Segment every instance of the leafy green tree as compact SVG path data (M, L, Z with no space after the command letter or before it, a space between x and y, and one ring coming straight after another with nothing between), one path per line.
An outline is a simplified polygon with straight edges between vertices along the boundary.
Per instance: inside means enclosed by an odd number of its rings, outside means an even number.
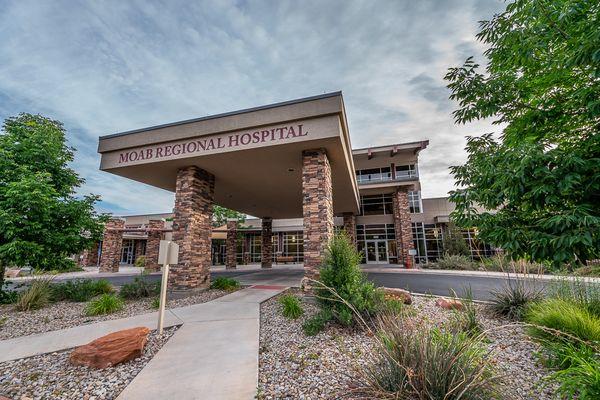
M75 191L84 181L67 165L73 160L74 150L65 144L65 131L61 123L38 115L22 114L5 120L0 138L0 266L22 266L29 265L34 268L47 269L61 269L71 266L73 262L68 257L81 251L100 239L102 235L104 216L99 216L93 208L99 196L75 197Z
M245 221L245 214L217 205L214 205L213 210L213 227L218 227L226 224L228 218L234 218L238 221L238 225Z
M476 226L483 241L503 248L513 256L529 258L538 261L550 260L555 264L581 262L600 257L600 2L586 0L518 0L507 5L506 10L487 21L482 21L477 38L486 45L487 65L483 69L469 57L461 67L451 68L445 77L449 82L451 98L458 101L460 107L453 113L457 124L491 117L503 129L497 139L491 134L468 138L466 164L450 168L460 189L452 192L450 199L456 204L455 219L461 226ZM478 205L482 207L489 211L478 211Z
M464 237L460 228L454 223L450 222L445 230L443 234L443 243L442 243L444 254L451 255L457 255L470 257L471 253L468 245Z

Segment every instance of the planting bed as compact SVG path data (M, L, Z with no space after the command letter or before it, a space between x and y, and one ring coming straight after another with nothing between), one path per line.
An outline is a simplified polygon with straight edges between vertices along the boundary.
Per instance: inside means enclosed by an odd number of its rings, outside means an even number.
M350 396L351 389L356 385L359 369L373 360L375 339L365 333L329 325L322 333L309 338L302 332L302 322L318 311L318 307L302 297L302 305L306 313L296 321L283 317L277 298L273 298L261 305L261 313L258 399L335 399ZM486 332L489 348L493 351L494 363L502 376L506 399L552 399L555 388L543 379L550 373L537 362L534 354L540 347L528 340L521 326L489 316L482 305L477 305L479 318ZM452 311L442 309L435 304L435 298L429 297L413 296L413 306L407 306L416 310L410 318L421 319L431 325L441 325L452 315Z
M0 340L73 327L106 320L124 318L156 311L152 306L152 298L143 299L126 301L124 309L116 313L91 317L85 315L84 310L87 303L81 303L61 301L38 310L22 312L14 310L12 305L0 305ZM206 291L184 298L168 301L167 308L173 308L202 303L210 301L232 292L230 291L210 289Z
M100 370L71 365L68 360L72 350L68 350L0 363L0 395L16 399L74 399L99 400L115 399L119 394L134 378L176 331L178 327L172 327L164 330L162 337L155 331L150 332L143 356L116 366Z

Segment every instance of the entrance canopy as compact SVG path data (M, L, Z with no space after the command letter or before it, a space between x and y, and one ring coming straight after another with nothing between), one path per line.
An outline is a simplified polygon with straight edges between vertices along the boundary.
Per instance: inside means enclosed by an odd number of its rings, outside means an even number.
M98 152L102 155L100 169L163 189L175 191L177 169L195 165L215 175L215 203L257 217L287 218L302 217L302 150L325 149L331 166L334 214L358 211L358 191L343 100L341 91L313 97L125 132L100 137Z

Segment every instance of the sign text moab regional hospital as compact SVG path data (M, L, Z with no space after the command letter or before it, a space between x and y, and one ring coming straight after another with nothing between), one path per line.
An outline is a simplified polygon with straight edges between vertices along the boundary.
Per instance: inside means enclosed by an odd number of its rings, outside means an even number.
M273 144L281 142L291 141L296 138L301 138L309 136L309 131L305 128L304 124L297 124L293 125L287 125L248 132L234 133L205 138L181 141L170 144L156 145L128 151L119 152L118 159L118 164L124 165L141 161L166 159L170 158L187 157L194 155L208 154L212 152L237 150L249 145L266 144Z

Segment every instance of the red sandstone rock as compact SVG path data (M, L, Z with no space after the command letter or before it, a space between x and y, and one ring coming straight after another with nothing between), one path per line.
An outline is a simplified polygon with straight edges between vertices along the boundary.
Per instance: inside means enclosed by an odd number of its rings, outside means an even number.
M142 355L144 347L147 341L147 336L150 331L147 327L138 327L115 332L99 338L85 345L76 348L70 355L70 362L75 365L82 365L101 369L116 365L120 363L134 359Z
M385 295L386 298L391 298L399 300L408 305L412 304L412 298L410 292L407 291L403 289L395 288L383 288Z
M5 272L5 277L8 278L14 278L19 276L21 271L20 269L7 269ZM0 400L2 400L2 398L0 398Z
M456 299L450 299L440 298L436 300L436 304L440 307L449 310L462 310L464 307L461 301Z

